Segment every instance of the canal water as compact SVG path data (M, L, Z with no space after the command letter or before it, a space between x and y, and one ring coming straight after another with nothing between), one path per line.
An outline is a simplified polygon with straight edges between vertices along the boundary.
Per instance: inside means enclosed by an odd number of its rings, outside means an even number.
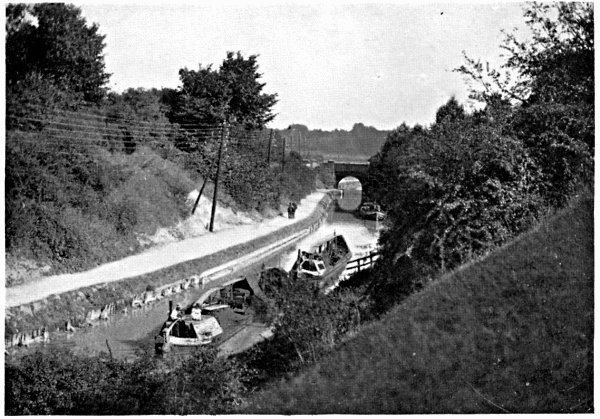
M82 329L72 334L63 333L53 337L50 342L30 349L52 350L61 347L70 347L75 353L88 354L96 354L111 351L115 358L133 359L141 352L154 350L154 337L159 331L167 316L168 308L168 299L164 299L148 306L133 310L125 315L118 315L113 319L100 323L94 327ZM297 256L298 249L306 249L336 234L343 234L355 258L367 254L376 247L379 231L382 227L381 222L359 219L352 210L359 206L361 201L361 190L345 190L342 198L338 198L334 211L330 212L327 219L318 230L298 242L282 253L274 256L265 262L268 267L277 266L289 271ZM198 299L205 290L189 288L186 292L175 295L171 298L175 304L189 305ZM242 276L244 271L236 274ZM247 274L255 273L248 270Z

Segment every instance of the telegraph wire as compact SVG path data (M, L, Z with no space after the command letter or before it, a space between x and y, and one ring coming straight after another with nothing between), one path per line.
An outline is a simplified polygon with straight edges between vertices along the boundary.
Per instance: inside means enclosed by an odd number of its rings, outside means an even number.
M88 124L80 124L72 122L63 122L50 119L43 119L31 117L13 115L9 113L7 117L18 121L33 122L37 122L49 125L56 125L70 127L80 127L88 129L98 129L117 132L131 131L135 132L144 133L151 132L168 134L177 133L189 134L200 133L207 133L218 132L221 128L216 126L212 128L203 128L183 130L175 125L170 125L163 129L136 126L134 121L119 123L106 123L100 122L96 125Z
M97 119L103 122L107 119L111 120L112 119L119 118L126 122L132 122L132 120L136 119L135 116L130 117L121 112L119 116L112 115L110 109L105 109L102 114L92 114L78 110L69 110L57 108L48 108L42 105L32 104L26 104L24 107L32 108L42 113L47 114L43 111L48 111L52 112L57 116L68 117L65 115L61 115L61 113L71 114L75 116L86 116ZM205 127L220 127L220 124L187 123L173 123L168 121L167 117L163 115L167 121L162 122L156 121L157 122L149 121L139 120L140 123L149 124L176 125L184 127L190 126L194 127L195 126L200 128ZM94 110L89 108L82 108L88 110ZM15 112L14 108L11 112ZM133 108L131 112L135 112Z

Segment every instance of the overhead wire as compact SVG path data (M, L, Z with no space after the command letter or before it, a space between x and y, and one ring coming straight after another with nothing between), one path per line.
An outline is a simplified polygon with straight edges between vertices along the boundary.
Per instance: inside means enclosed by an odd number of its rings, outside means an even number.
M29 124L38 123L42 126L40 130L26 131L18 131L21 135L8 131L6 136L7 144L20 144L26 148L25 152L65 156L71 156L76 152L88 158L102 158L115 151L124 153L133 150L138 155L149 154L142 147L148 147L153 150L166 148L172 157L200 151L204 153L199 164L204 165L203 161L216 157L216 146L222 135L227 135L226 147L235 149L242 154L237 156L238 160L244 153L251 152L245 159L261 166L267 155L268 142L271 141L271 152L280 153L282 146L272 135L271 129L246 130L243 126L229 124L207 125L195 125L193 129L184 129L178 124L149 122L127 117L120 118L103 114L87 114L83 112L45 109L43 113L39 111L32 115L22 111L18 112L9 111L6 116L8 121L15 123ZM13 165L9 170L17 174L27 174L16 170ZM228 158L226 153L225 163L236 161Z
M175 126L171 126L167 129L153 129L136 127L133 121L131 122L121 124L111 123L106 124L102 123L95 125L67 122L62 122L54 120L22 116L16 116L8 113L6 118L24 122L36 122L47 125L55 125L65 127L77 127L87 129L98 129L103 131L118 132L122 134L126 132L138 133L147 134L145 133L164 134L171 134L176 133L188 135L217 133L221 128L216 126L212 128L187 130L183 130ZM116 127L111 127L112 125Z
M58 114L64 113L76 116L87 116L91 118L110 119L119 118L112 113L110 109L103 111L103 114L92 114L78 110L70 110L55 108L49 108L42 105L32 104L27 104L23 107L33 108L41 112L48 111L54 112ZM138 120L141 123L151 124L158 123L166 125L176 125L186 127L210 128L211 127L220 126L221 124L188 123L172 123L169 121L159 122ZM124 120L132 119L126 116L120 117ZM7 109L7 111L13 111L17 111L13 109ZM122 115L126 115L123 112Z
M76 118L72 118L67 121L60 121L55 119L16 115L8 111L7 118L23 122L37 122L48 125L55 125L54 129L75 127L86 133L90 130L97 129L101 131L116 132L122 135L127 133L148 134L152 135L177 133L186 135L203 134L216 136L224 128L220 125L217 125L209 127L192 129L182 129L175 124L165 125L166 128L158 129L155 127L142 127L137 125L139 121L124 120L118 123L112 122L109 123L101 122L95 125L87 123L80 123L86 121ZM228 136L244 137L249 139L266 138L267 134L267 130L256 130L250 131L235 127L228 127ZM72 122L74 120L79 122Z

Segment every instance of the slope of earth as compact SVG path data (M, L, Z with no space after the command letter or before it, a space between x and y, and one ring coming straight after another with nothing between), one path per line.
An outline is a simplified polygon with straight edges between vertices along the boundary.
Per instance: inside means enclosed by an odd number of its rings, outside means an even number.
M570 206L518 239L484 258L442 278L406 300L380 321L370 325L317 365L286 383L278 383L253 397L242 411L246 413L310 414L321 413L504 413L593 412L593 350L594 304L593 197L584 197L577 200Z

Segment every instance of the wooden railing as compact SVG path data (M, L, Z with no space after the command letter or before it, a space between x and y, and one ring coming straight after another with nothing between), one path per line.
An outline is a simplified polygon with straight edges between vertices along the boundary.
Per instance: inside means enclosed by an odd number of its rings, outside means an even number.
M374 263L379 257L379 253L376 251L371 251L368 255L358 258L349 261L343 273L343 277L347 278L354 273L359 272L365 269L371 268Z

